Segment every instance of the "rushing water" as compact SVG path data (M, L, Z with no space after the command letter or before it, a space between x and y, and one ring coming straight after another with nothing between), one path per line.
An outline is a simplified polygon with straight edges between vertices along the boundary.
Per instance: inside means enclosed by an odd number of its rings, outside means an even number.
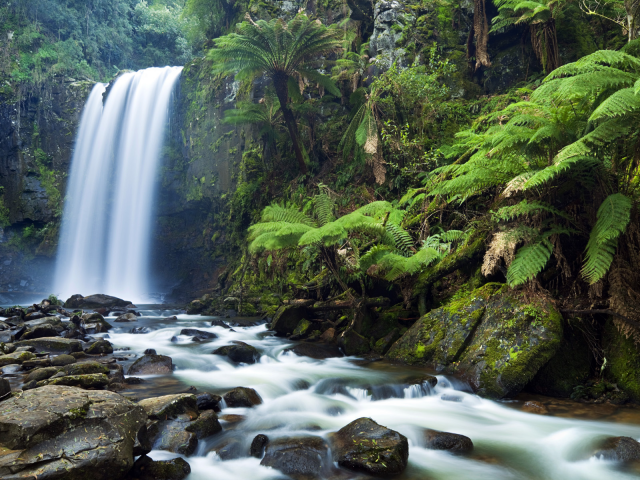
M65 204L56 271L54 289L63 299L77 293L84 294L104 293L137 301L149 294L148 278L149 248L157 170L165 133L172 92L181 72L181 67L149 68L147 70L122 74L112 86L103 108L103 96L106 84L97 84L92 91L83 110L71 167L67 198Z
M200 442L196 455L187 459L193 470L188 480L222 480L287 478L277 471L260 465L260 460L246 457L222 460L215 451L221 444L238 445L242 454L247 456L251 439L260 432L272 439L279 436L312 435L325 436L359 417L368 417L405 435L410 441L409 466L400 478L456 480L488 479L593 480L639 478L640 471L590 456L596 442L606 436L630 436L640 440L640 417L635 409L606 406L588 406L558 400L559 407L544 417L519 411L522 402L496 402L480 398L468 392L463 384L442 376L433 390L410 381L425 374L425 370L393 367L380 362L366 363L354 358L336 358L317 360L285 352L292 342L275 337L262 325L234 328L235 332L210 325L211 318L179 315L176 322L161 319L176 312L146 310L136 323L120 325L108 334L115 347L131 349L118 353L131 361L149 347L171 357L177 367L173 375L146 377L146 382L121 393L139 398L184 391L189 387L220 394L238 386L255 388L265 402L254 408L224 408L220 415L224 432ZM459 456L423 448L422 427L467 435L474 441L475 449L471 456ZM210 352L233 340L239 340L255 346L263 355L255 365L236 365ZM181 328L192 327L215 333L219 337L208 343L192 343L190 338L178 336ZM153 451L150 455L156 459L173 458L175 453ZM146 326L151 332L144 334L125 333L135 326ZM340 479L363 477L346 472ZM585 414L599 420L571 418Z

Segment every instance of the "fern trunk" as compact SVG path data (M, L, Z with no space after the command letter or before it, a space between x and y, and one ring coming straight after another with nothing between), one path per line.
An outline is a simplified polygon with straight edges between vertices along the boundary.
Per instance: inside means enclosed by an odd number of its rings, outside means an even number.
M543 23L536 23L530 25L531 42L536 56L542 65L544 72L548 74L560 66L560 59L557 38L557 33L555 19L552 18Z
M274 85L284 119L292 141L295 155L299 165L300 171L303 175L307 173L307 166L299 142L299 134L293 113L288 105L288 76L283 73L276 73L273 78Z

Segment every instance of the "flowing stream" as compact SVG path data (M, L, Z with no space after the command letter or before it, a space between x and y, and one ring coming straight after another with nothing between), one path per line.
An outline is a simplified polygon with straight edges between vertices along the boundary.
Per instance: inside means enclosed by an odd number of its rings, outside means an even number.
M593 457L594 444L606 436L630 436L640 440L640 412L635 408L620 408L610 405L587 405L549 398L551 415L538 415L521 412L522 401L494 402L471 394L461 382L439 375L436 387L431 389L425 384L415 384L415 380L427 373L424 369L391 366L381 362L366 362L353 357L316 360L285 351L293 343L275 336L262 325L234 327L235 332L210 324L213 317L190 316L174 311L144 310L138 320L110 331L109 339L129 362L148 348L155 348L157 353L171 356L176 367L173 375L143 377L146 381L120 393L139 398L181 392L194 385L198 392L224 393L237 386L251 387L257 390L265 403L253 408L224 408L220 414L223 432L200 442L196 454L187 459L193 469L188 480L222 480L287 478L276 470L261 466L259 459L247 457L250 443L256 434L264 433L271 439L281 436L314 435L326 436L359 417L368 417L405 435L410 443L409 466L401 478L451 480L491 479L592 480L639 478L640 469ZM466 435L472 439L475 446L473 455L459 456L423 448L422 432L423 427ZM236 365L210 352L239 339L257 348L262 355L255 365ZM214 332L218 338L206 343L193 343L189 337L179 336L180 330L188 327ZM175 454L153 450L150 455L156 459L173 458ZM148 334L125 333L134 327L146 327ZM336 479L365 478L344 471ZM223 445L229 455L223 460L217 452ZM178 320L162 320L169 315L178 315Z
M150 291L148 268L154 193L157 180L156 176L165 134L172 93L183 67L166 67L149 69L122 74L113 84L103 105L103 98L107 85L98 83L93 89L84 107L72 160L57 260L54 290L62 299L74 294L104 293L137 301L146 297Z

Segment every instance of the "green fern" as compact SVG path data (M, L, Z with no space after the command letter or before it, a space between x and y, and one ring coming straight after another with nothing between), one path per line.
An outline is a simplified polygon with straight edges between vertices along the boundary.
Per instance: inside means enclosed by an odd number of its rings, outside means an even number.
M321 226L329 223L335 220L334 213L335 203L331 197L326 193L323 192L315 196L313 200L315 208L316 217L318 218L318 222Z
M388 222L386 226L387 231L393 239L394 244L395 248L399 251L405 256L409 256L412 254L413 246L413 240L407 231L398 225L394 223Z
M534 277L543 270L553 251L553 247L551 243L548 239L544 238L537 242L519 249L507 272L507 281L510 286L516 286L524 283Z
M625 230L629 222L632 202L628 197L620 193L608 196L598 209L596 225L592 229L586 250L586 258L582 274L587 281L592 284L600 280L608 271L616 251L618 238Z

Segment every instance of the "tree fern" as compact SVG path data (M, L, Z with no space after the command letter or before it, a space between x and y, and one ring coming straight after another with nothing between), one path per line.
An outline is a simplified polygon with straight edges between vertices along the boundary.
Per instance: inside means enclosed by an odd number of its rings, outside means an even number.
M553 251L553 246L548 239L544 238L538 242L521 248L517 253L507 272L507 281L510 286L520 285L533 278L543 270Z
M620 192L607 197L598 210L596 223L591 232L586 250L586 258L582 273L586 280L590 283L594 283L600 280L608 271L616 251L618 238L624 231L629 223L632 201Z
M307 215L295 208L284 207L276 204L265 207L263 210L261 218L261 222L276 222L299 223L311 226L315 226L315 222Z
M395 223L387 222L386 229L393 239L394 243L396 249L406 256L411 255L413 248L413 240L407 231Z
M313 197L313 200L315 208L315 212L318 222L321 226L331 222L335 219L333 211L335 207L335 203L331 197L327 193L323 192Z

